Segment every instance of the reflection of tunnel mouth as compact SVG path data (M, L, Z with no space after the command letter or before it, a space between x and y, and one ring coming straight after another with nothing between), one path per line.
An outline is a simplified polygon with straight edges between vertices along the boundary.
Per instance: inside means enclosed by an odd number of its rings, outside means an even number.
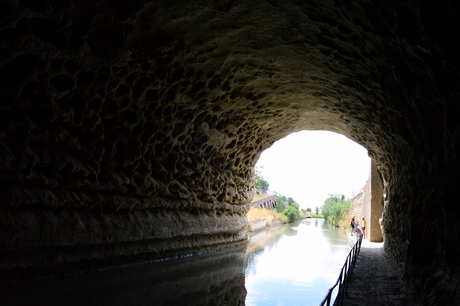
M406 277L417 281L414 291L427 287L450 291L425 282L440 270L444 276L457 271L457 209L451 202L457 179L456 144L458 125L458 51L449 36L458 22L458 7L447 1L445 6L397 1L372 4L344 1L314 3L229 1L165 3L158 1L126 5L124 1L57 4L22 2L0 3L2 13L0 83L2 104L0 108L0 180L12 187L1 191L0 237L1 264L6 270L27 268L17 259L34 253L39 245L47 246L47 262L40 262L45 276L47 266L69 259L60 257L59 249L69 246L103 245L112 241L140 241L146 236L170 238L173 233L187 232L203 235L229 235L221 243L237 243L245 236L244 216L251 198L253 167L261 152L282 137L299 130L330 130L344 135L365 147L377 165L383 180L386 194L384 218L387 252L401 264ZM187 243L171 246L170 252L193 248L197 250L209 246L191 234ZM122 210L112 212L113 192L123 195ZM121 246L119 256L129 257L134 250ZM82 235L84 229L101 228L92 236ZM41 187L44 193L32 194L27 186ZM72 216L69 220L51 217L64 212ZM78 196L61 196L60 189L70 190ZM193 216L188 224L181 223L181 216ZM421 299L433 299L428 293L420 293ZM102 204L102 214L96 216L95 209ZM122 235L111 231L117 227L124 230ZM55 227L65 222L67 227L56 231ZM152 249L151 254L161 256L162 251ZM445 280L441 276L432 282L439 284ZM124 221L117 221L123 212Z

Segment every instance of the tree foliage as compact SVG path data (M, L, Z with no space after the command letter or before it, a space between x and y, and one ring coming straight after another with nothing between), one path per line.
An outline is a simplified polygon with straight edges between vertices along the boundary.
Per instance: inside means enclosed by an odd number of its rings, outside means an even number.
M327 199L322 207L322 213L325 219L329 221L332 225L338 225L343 218L344 214L349 208L351 204L351 200L345 200L345 197L343 195L333 194L329 194Z
M292 197L287 198L283 195L277 195L277 211L281 212L288 218L288 222L290 222L290 223L295 221L300 220L300 212L298 204Z
M290 223L296 221L300 219L300 212L298 208L292 205L288 205L288 206L283 212L283 214L287 216Z
M255 169L254 185L259 189L265 191L263 192L268 192L269 186L269 185L268 181L265 180L262 175L261 172L263 169L263 167L259 167Z
M276 199L276 203L277 203L276 207L276 211L279 213L282 213L284 211L285 207L285 203L282 199L277 196Z
M275 191L276 197L276 211L284 214L288 218L288 222L292 222L300 220L300 212L298 203L291 197L287 198L287 197L283 195L278 195ZM266 192L267 192L269 188L269 184L263 177L261 173L264 167L256 167L255 170L254 183L255 187Z

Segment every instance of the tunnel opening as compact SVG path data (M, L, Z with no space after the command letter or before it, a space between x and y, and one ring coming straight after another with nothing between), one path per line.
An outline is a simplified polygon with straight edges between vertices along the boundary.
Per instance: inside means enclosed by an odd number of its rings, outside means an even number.
M303 131L293 133L276 142L262 153L256 164L256 168L259 167L263 168L262 175L270 184L269 191L294 197L302 208L322 206L328 194L342 194L347 198L351 198L364 187L370 172L370 159L365 148L342 135L327 131ZM309 198L306 194L312 194Z
M349 232L351 217L355 216L360 227L363 216L369 224L366 238L370 241L381 242L383 238L381 225L383 198L380 177L377 171L371 164L371 160L365 148L344 136L330 131L305 131L295 132L276 142L269 148L264 151L256 164L254 182L255 193L251 203L251 208L248 212L248 229L251 233L275 225L309 217L319 217L325 218L332 224ZM370 236L370 229L374 230ZM332 206L333 201L338 202Z

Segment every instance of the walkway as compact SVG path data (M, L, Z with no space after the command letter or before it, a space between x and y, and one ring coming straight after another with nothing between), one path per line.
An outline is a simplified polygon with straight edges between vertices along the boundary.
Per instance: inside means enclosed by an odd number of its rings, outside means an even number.
M403 291L403 287L400 278L399 269L385 255L383 249L383 243L376 243L363 240L360 251L351 279L348 289L348 293L344 298L343 306L387 306L412 305L409 301L407 294Z

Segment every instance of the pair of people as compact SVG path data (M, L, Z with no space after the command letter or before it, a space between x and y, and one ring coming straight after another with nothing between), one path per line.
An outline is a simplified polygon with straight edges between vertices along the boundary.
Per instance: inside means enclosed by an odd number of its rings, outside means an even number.
M366 230L365 232L366 226L366 221L364 217L362 219L361 227L364 240L366 237ZM353 216L350 223L351 227L351 235L353 235L353 233L355 230L355 226L357 226L357 223L355 221L355 216Z

